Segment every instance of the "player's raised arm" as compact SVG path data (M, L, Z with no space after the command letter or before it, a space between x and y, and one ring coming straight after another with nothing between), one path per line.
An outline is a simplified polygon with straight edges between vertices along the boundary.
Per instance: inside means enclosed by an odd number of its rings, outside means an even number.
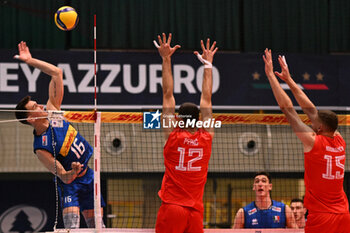
M162 58L162 77L163 99L163 106L162 117L166 123L168 127L163 127L165 139L167 139L173 128L173 124L171 122L175 121L175 99L173 93L173 88L174 88L172 71L171 66L171 56L177 49L181 47L180 45L176 45L172 48L170 45L172 37L172 34L170 33L167 40L165 33L162 33L162 37L158 35L158 39L159 45L156 45L159 53Z
M283 90L278 81L273 71L273 67L271 50L265 49L265 55L263 55L263 59L265 63L265 72L270 84L275 98L281 110L285 115L291 126L293 130L302 142L304 146L304 151L307 152L311 150L313 146L315 139L315 134L312 129L302 122L294 108L291 100L284 90Z
M218 49L216 46L216 42L215 40L211 46L210 45L210 39L208 38L205 46L203 41L201 39L201 46L203 54L201 56L196 50L194 53L198 57L200 61L204 63L204 70L202 86L202 90L200 104L200 109L203 121L207 120L212 118L212 100L211 102L212 94L212 88L213 84L212 75L212 65L213 59L215 54ZM208 131L213 137L214 133L214 129L209 127Z
M33 58L32 57L28 47L25 42L21 41L18 45L19 55L15 55L14 59L15 58L21 60L29 65L39 69L46 74L51 76L51 80L49 86L49 99L47 103L47 110L59 110L62 102L63 96L63 75L61 69L51 64L44 61Z
M281 79L287 83L287 84L290 88L295 98L305 114L306 114L314 125L315 125L319 122L317 122L318 116L318 112L315 106L314 105L306 95L294 81L291 76L289 70L287 63L284 57L280 56L279 55L278 60L281 68L281 72L275 72L276 75Z

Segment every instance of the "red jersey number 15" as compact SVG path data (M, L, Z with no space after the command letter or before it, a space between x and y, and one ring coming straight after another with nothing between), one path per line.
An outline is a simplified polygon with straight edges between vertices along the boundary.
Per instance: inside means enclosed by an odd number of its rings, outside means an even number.
M326 173L323 173L322 176L325 179L333 180L336 179L342 179L344 176L344 164L341 163L341 160L345 160L345 155L337 156L335 156L335 163L336 167L341 169L341 171L336 171L335 174L336 175L332 174L332 169L333 159L331 155L324 155L324 159L328 160L327 161L327 164Z

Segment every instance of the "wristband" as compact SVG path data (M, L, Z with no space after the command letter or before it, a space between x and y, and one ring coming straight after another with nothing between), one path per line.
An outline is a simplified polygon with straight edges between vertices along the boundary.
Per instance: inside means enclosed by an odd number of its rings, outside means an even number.
M153 42L154 45L157 49L160 48L160 47L154 39Z
M204 68L212 68L212 63L211 63L208 61L202 58L202 57L198 52L197 57L202 64L204 64Z

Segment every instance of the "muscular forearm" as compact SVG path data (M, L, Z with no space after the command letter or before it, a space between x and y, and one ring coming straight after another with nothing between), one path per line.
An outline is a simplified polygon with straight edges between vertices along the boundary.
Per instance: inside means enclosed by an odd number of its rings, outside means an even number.
M294 96L300 107L301 107L305 114L307 114L311 121L313 121L316 116L317 118L317 110L313 103L310 100L306 95L298 86L294 81L294 80L290 78L286 82L290 88Z
M207 68L205 69L204 70L204 74L202 88L201 103L203 102L207 103L211 103L212 91L212 70L211 68Z
M166 95L173 95L173 82L171 66L171 58L169 57L163 57L162 68L162 82L163 94Z
M44 61L33 58L31 58L26 61L27 64L39 69L46 74L50 75L50 76L54 77L58 76L60 72L61 72L59 68L51 64Z
M278 104L282 110L285 108L293 108L293 105L289 97L281 87L275 76L270 74L268 77L269 82L276 100Z
M312 103L306 95L298 86L294 81L295 80L290 79L285 83L287 83L296 99L299 105L303 108L315 108L314 104Z
M68 184L72 182L77 176L76 172L73 170L67 171L63 169L64 170L61 170L58 174L59 178L65 183Z

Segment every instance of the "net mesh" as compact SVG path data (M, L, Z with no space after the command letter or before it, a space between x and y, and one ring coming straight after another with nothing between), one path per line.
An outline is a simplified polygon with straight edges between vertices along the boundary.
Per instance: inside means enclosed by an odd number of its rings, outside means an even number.
M303 169L303 150L302 145L292 131L283 115L277 114L215 114L214 118L223 122L222 127L215 131L207 181L203 197L204 207L204 228L228 228L232 227L237 210L254 200L256 194L252 191L253 175L258 171L266 171L271 173L273 186L271 194L272 199L288 204L292 198L302 198L304 194ZM102 195L107 204L104 210L104 221L107 228L154 228L158 210L161 202L157 194L160 188L164 171L163 148L165 142L160 129L143 129L142 113L116 113L106 112L102 114L101 133L101 183ZM33 137L32 128L14 122L0 125L1 129L0 143L2 147L0 173L48 172L33 155ZM94 113L88 112L65 112L65 116L88 142L93 146L94 134ZM339 130L347 142L350 135L347 125L348 115L341 115ZM12 112L0 112L1 120L14 118ZM307 123L307 118L302 114L300 117ZM346 171L350 170L349 163L346 163ZM88 164L93 168L93 160Z

